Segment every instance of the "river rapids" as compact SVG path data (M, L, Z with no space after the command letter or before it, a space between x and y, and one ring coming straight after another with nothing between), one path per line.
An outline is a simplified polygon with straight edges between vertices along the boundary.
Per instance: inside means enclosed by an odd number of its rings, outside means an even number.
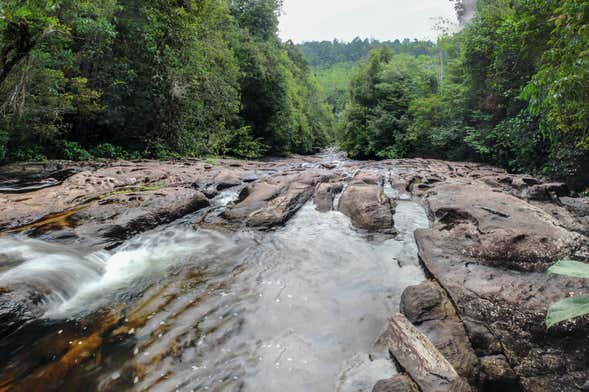
M95 391L131 390L170 391L334 391L347 392L370 389L375 382L397 373L393 363L374 344L390 315L398 311L402 290L425 279L417 257L417 250L413 234L416 229L429 227L424 209L412 200L399 201L394 215L397 234L394 238L375 239L353 227L349 218L337 211L319 213L310 200L283 227L267 232L244 229L233 232L193 227L194 216L188 216L130 239L112 250L95 251L19 234L0 238L0 287L27 287L27 300L42 304L40 313L31 315L31 320L0 341L0 391L18 379L28 390ZM238 190L228 189L215 198L212 208L221 209L237 200ZM64 361L73 361L73 366L62 366Z

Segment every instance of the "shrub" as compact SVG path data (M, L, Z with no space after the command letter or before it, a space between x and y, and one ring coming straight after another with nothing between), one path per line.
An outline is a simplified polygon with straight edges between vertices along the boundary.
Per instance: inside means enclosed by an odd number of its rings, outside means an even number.
M93 158L91 154L78 143L76 142L64 141L61 147L62 151L62 155L67 159L75 161L85 161L90 160Z
M19 148L14 150L7 147L6 154L7 155L6 159L9 161L43 161L47 160L47 158L42 147L37 145Z
M120 146L115 146L109 143L104 143L97 146L91 150L92 155L99 158L112 159L129 159L129 154Z
M4 130L0 129L0 162L2 162L6 160L8 151L7 146L9 138L8 137L8 133Z
M240 158L253 159L258 158L262 156L269 150L268 146L264 144L261 138L256 138L252 136L252 131L251 127L243 127L233 131L217 132L211 137L211 149L214 155L240 157Z

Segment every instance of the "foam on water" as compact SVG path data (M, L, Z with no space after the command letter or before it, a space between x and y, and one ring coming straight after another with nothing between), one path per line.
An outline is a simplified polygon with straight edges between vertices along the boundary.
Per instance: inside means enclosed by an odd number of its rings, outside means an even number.
M283 391L353 391L367 389L394 369L382 354L372 361L373 344L391 314L397 312L401 294L406 287L426 278L419 264L413 232L429 226L424 209L414 201L399 201L395 212L395 226L400 233L396 238L372 242L362 231L354 229L349 218L336 211L321 213L309 202L283 227L267 233L241 231L230 233L193 229L189 218L134 238L113 251L91 252L20 237L0 238L0 287L24 286L45 296L46 318L57 320L75 317L82 319L96 310L116 304L123 307L121 326L129 319L128 334L105 340L111 346L102 351L101 364L91 372L78 369L77 382L93 383L100 390L138 390ZM237 190L226 190L213 204L221 206L235 200Z

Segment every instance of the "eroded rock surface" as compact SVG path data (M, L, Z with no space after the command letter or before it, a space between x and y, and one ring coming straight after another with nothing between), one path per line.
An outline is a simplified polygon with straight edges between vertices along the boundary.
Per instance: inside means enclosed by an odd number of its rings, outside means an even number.
M451 364L460 376L464 377L474 384L478 374L479 363L463 325L454 307L450 302L444 290L435 281L428 281L419 285L410 287L405 290L402 296L400 308L402 313L426 336Z
M419 392L420 390L418 386L412 381L410 377L404 374L400 374L389 379L379 381L373 388L372 392Z
M480 164L417 159L374 162L326 162L314 157L296 157L266 162L217 161L208 163L199 160L115 162L80 165L66 162L30 165L16 165L0 170L0 228L4 234L25 233L32 236L99 249L112 247L139 233L187 216L197 227L233 230L243 227L265 231L285 224L304 204L312 200L320 212L338 209L349 217L354 227L374 233L394 234L394 203L385 193L385 181L392 187L394 200L415 197L425 205L433 227L415 233L421 260L431 280L408 289L403 296L402 311L460 376L456 389L466 389L462 377L478 390L589 391L589 318L580 318L547 330L544 320L549 304L569 296L589 293L586 281L545 274L546 269L558 258L589 260L589 198L578 198L564 185L528 176L510 174L500 169ZM0 287L0 335L9 334L28 320L40 317L37 294L11 287ZM374 391L415 390L405 374L378 383ZM217 203L228 191L238 195L226 205Z
M309 171L289 173L269 177L250 186L245 193L241 201L227 209L223 214L224 219L234 222L239 222L251 227L270 228L284 223L312 197L316 185L329 179L331 175L324 171L309 170Z
M394 206L392 201L383 193L383 183L384 179L383 175L378 172L368 171L359 172L344 190L339 202L339 210L343 213L350 217L354 225L358 228L386 233L394 233Z
M471 388L465 379L461 377L447 359L432 343L427 337L412 325L410 321L401 314L392 315L382 339L401 367L419 387L422 391L439 392L470 392Z
M578 391L586 388L589 377L588 318L580 318L547 331L544 321L548 305L567 296L589 292L585 281L547 274L545 269L561 257L587 260L587 238L582 234L586 229L582 214L584 204L582 199L567 198L568 190L560 184L544 184L540 180L526 176L511 175L499 169L478 165L423 160L419 161L400 161L396 164L400 178L405 179L401 187L422 198L433 222L432 229L417 231L416 236L420 257L426 269L448 294L466 328L472 347L481 359L480 388L488 391L500 386L529 391ZM415 287L406 292L405 312L421 328L428 318L440 319L438 297L428 283L419 293ZM447 331L444 325L433 325L424 332L433 339Z

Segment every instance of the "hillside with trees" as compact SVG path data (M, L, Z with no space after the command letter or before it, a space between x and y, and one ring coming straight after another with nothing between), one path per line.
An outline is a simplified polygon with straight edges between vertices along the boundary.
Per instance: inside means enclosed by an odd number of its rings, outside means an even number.
M228 155L251 158L265 154L306 153L331 141L332 116L306 62L292 43L282 43L277 36L278 20L281 4L280 0L191 0L182 2L121 0L24 2L16 0L6 0L0 6L0 161L63 158L79 160L95 157L149 157L160 158L177 156Z
M381 41L373 39L364 39L357 37L350 42L340 41L336 39L332 41L319 41L305 42L298 45L304 55L312 66L324 68L343 63L352 63L364 60L368 57L370 51L376 49L383 47L387 47L397 54L407 54L415 56L423 55L427 55L435 45L429 41L413 40L409 39L389 41Z
M395 52L385 45L371 51L367 60L362 61L353 74L347 101L338 126L339 144L354 158L372 158L429 157L456 160L472 160L492 163L519 172L538 173L587 183L589 169L589 98L587 94L589 83L589 31L586 24L589 19L589 3L580 1L500 0L483 0L478 3L477 15L460 33L443 35L427 55L415 56Z
M414 57L430 55L435 48L435 44L429 41L412 40L408 39L389 41L382 41L371 39L362 39L357 37L350 42L336 40L330 41L317 41L307 42L297 45L309 63L313 68L317 79L324 91L328 102L335 116L339 117L343 111L349 96L349 86L356 67L368 58L371 51L384 47L388 48L392 53L409 55Z

